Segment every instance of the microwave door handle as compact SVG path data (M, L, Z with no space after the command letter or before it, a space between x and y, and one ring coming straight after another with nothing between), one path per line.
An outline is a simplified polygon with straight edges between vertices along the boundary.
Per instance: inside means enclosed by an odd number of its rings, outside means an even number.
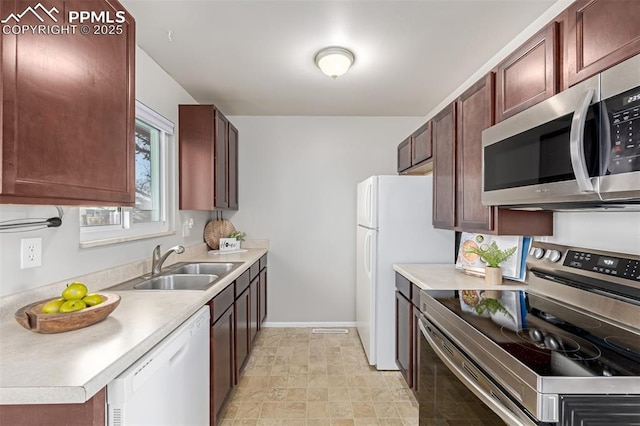
M595 91L591 88L585 95L577 107L572 120L570 134L570 156L573 170L579 188L581 192L595 192L587 170L584 152L584 129L589 107L593 98Z

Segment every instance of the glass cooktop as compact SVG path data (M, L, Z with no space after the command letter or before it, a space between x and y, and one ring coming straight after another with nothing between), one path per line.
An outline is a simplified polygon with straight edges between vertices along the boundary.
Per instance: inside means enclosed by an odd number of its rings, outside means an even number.
M640 376L640 336L629 331L534 294L521 291L505 290L497 292L467 290L448 293L424 291L540 376L588 377L597 376Z

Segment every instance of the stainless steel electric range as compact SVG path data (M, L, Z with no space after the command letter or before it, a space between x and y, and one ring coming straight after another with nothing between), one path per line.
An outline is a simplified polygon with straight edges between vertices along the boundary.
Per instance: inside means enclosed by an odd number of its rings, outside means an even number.
M503 290L499 292L471 291L423 291L421 298L421 332L418 393L421 425L441 424L494 425L501 421L515 425L640 425L640 256L566 247L534 241L527 259L527 291Z

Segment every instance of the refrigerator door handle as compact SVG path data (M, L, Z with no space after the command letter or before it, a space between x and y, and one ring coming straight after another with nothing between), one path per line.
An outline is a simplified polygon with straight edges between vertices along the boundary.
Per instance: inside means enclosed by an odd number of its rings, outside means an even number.
M372 231L367 231L365 238L364 247L364 265L366 274L369 279L371 278L371 259L372 249L371 245L372 243Z

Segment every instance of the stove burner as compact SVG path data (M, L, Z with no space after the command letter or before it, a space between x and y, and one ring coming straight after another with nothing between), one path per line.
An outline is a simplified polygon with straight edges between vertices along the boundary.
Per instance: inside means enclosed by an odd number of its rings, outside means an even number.
M602 323L596 319L582 316L579 318L572 318L570 324L576 327L578 327L584 330L596 329L602 326ZM546 312L540 312L539 315L541 318L553 324L567 324L567 322L560 319Z
M604 341L611 346L637 355L640 344L639 339L635 337L621 336L609 336L604 338Z
M566 335L554 334L541 329L534 328L528 329L522 329L515 333L507 328L501 326L501 333L512 341L529 350L541 353L547 353L551 351L560 353L572 359L579 360L594 360L599 358L601 354L600 349L594 345L582 339L577 340ZM514 338L518 335L518 339Z

